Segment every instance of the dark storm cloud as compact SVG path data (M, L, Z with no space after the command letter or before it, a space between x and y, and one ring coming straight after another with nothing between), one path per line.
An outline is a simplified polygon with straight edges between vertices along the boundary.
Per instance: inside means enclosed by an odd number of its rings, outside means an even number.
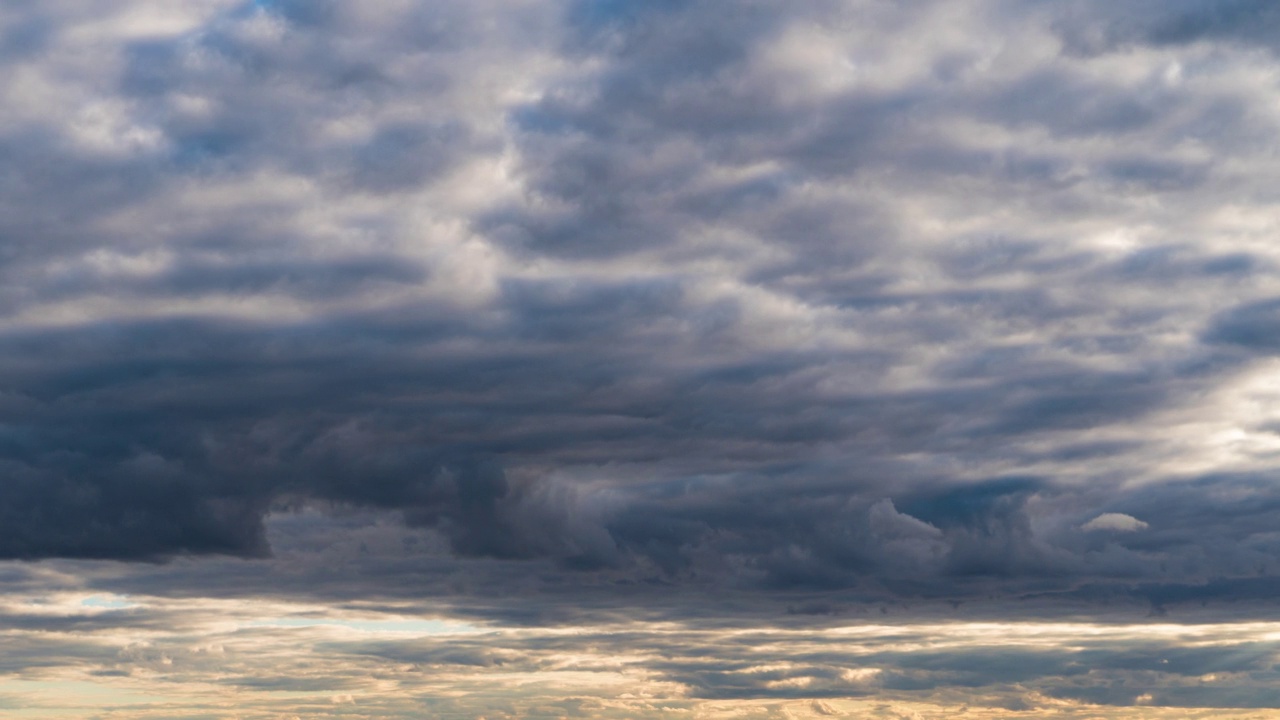
M3 11L1 63L10 70L0 132L0 311L0 556L160 560L183 554L281 557L242 572L297 562L291 591L344 596L350 587L313 582L331 547L392 596L408 567L434 595L503 597L502 588L591 588L612 609L634 588L689 588L820 596L780 607L809 608L987 599L1087 603L1110 594L1157 608L1228 597L1270 577L1274 409L1254 397L1274 348L1274 259L1265 241L1272 128L1254 75L1271 12L1255 2L1124 5L977 2L954 18L948 5L814 2L777 6L731 3L228 3L195 11L175 29L134 28L105 10L20 5ZM469 611L548 618L556 608L494 604ZM82 47L74 26L101 22L101 43ZM715 678L698 681L726 698L748 690ZM367 511L401 524L396 532L351 517ZM332 521L283 521L322 510Z

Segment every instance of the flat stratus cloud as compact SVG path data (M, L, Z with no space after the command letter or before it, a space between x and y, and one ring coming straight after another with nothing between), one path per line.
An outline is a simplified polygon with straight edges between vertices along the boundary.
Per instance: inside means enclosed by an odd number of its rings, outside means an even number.
M28 710L77 718L95 710L111 717L288 716L291 711L338 717L498 714L502 716L555 717L566 713L595 718L678 715L788 717L835 716L946 717L965 703L975 717L1198 717L1208 702L1218 717L1257 717L1274 705L1275 657L1280 629L1274 622L1180 625L1160 623L1118 625L1083 622L865 622L827 625L822 631L769 624L714 626L699 621L652 623L625 619L567 627L507 628L424 619L409 606L329 606L312 602L130 596L126 608L102 607L102 599L64 587L50 597L11 596L0 611L7 625L22 616L42 619L6 632L2 692Z
M84 596L332 604L419 601L412 612L525 629L632 618L702 627L775 616L802 628L882 615L904 622L1143 618L1264 619L1278 583L1275 474L1280 453L1280 254L1275 243L1277 10L1257 0L1148 2L802 0L786 3L586 0L130 2L13 2L0 9L0 547L15 588L72 587ZM747 697L794 716L881 712L833 700L947 676L947 687L988 687L939 659L888 656L871 670L779 655L758 672L648 666L645 681L695 689L699 714L733 716ZM991 701L1005 712L1091 716L1097 703L1266 708L1263 665L1231 665L1219 681L1104 689L1056 659L1031 699ZM62 628L140 633L150 610L90 607L58 618ZM880 714L945 713L968 702L959 690L898 706ZM341 684L323 690L325 712L358 716L362 696ZM13 613L15 629L47 617ZM1016 672L994 660L987 679Z

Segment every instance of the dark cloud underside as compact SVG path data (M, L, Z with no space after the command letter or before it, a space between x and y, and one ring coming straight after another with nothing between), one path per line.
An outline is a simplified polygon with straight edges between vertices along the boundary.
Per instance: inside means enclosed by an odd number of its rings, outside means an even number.
M625 588L634 584L770 592L855 591L879 600L1139 597L1152 605L1251 597L1273 584L1280 539L1271 529L1280 408L1273 386L1279 289L1273 245L1275 10L1260 2L961 2L635 3L632 2L208 3L135 15L70 3L14 4L0 13L0 394L0 557L161 560L178 555L271 556L268 522L320 509L337 544L347 517L390 514L417 540L381 550L379 563L443 563L460 577L503 561L536 586ZM707 675L691 683L728 698L738 686Z

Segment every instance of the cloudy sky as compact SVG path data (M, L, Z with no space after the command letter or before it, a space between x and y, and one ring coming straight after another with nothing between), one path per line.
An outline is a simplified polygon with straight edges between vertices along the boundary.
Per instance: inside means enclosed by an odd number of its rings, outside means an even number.
M1280 709L1280 5L1262 0L5 0L0 6L0 705L4 717L117 720L822 718L1275 718Z

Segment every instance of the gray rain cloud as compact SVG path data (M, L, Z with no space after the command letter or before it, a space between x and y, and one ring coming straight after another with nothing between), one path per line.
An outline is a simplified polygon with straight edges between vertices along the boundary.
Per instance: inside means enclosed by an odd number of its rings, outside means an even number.
M587 590L611 608L665 589L796 595L797 616L923 601L1068 603L1087 614L1114 601L1168 608L1265 599L1280 581L1274 476L1280 454L1276 216L1276 10L1262 2L877 2L624 2L617 0L383 3L206 0L182 5L16 2L0 12L0 557L154 561L215 554L256 561L207 560L232 576L297 561L295 593L344 594L343 581L317 579L332 562L359 565L369 593L491 597ZM662 671L715 697L733 697L742 678L676 664ZM941 657L881 681L905 685L964 673ZM838 681L817 659L811 683ZM1070 657L1042 672L1071 678Z

